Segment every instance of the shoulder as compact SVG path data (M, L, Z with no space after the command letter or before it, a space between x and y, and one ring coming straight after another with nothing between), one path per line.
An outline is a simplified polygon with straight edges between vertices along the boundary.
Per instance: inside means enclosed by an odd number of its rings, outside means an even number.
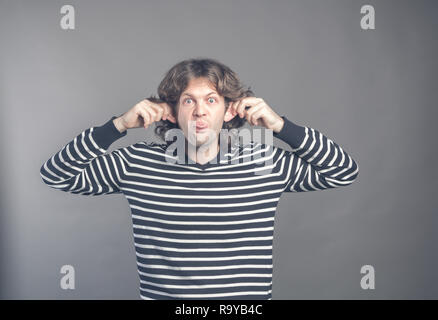
M275 159L284 157L290 153L290 152L274 145L255 141L251 141L251 142L238 146L239 151L238 154L241 155L253 155L257 157L271 157Z
M240 154L264 153L271 152L277 149L275 146L255 141L251 141L249 142L244 144L240 144L234 147L238 149Z
M167 146L165 143L150 142L144 141L140 141L123 148L127 153L131 155L135 155L148 158L159 158L164 154L165 154Z
M132 144L129 146L127 146L131 148L144 149L166 150L167 146L165 143L151 142L143 141L139 141L139 142Z

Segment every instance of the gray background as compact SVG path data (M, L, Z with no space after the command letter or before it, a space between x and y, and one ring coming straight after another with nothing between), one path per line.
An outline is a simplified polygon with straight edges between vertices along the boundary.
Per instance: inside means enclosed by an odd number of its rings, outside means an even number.
M218 59L236 71L243 82L280 114L299 124L313 127L338 143L358 162L360 169L358 180L348 187L315 192L282 194L275 223L273 299L401 299L438 298L436 213L437 174L436 164L437 76L437 55L438 6L436 1L303 1L14 1L0 1L1 63L0 104L1 181L0 262L1 299L139 299L138 281L128 202L122 194L91 197L70 194L46 187L40 178L39 169L46 160L84 129L105 123L112 115L119 115L156 90L166 71L177 62L190 57L209 57ZM155 140L150 129L135 129L111 146L110 151L144 139ZM76 289L64 291L59 287L60 267L70 263L76 268ZM61 7L69 3L76 8L76 30L62 30L59 25ZM372 4L376 11L376 30L360 29L360 6ZM360 267L367 264L375 266L375 290L363 290L360 286ZM281 141L275 140L276 145L287 148Z

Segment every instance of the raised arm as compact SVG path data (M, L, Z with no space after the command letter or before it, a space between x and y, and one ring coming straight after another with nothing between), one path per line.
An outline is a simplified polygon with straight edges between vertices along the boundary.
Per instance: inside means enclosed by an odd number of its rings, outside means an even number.
M170 106L163 102L153 102L146 99L138 103L121 116L112 118L103 125L89 128L77 136L43 164L39 171L44 183L53 188L70 193L85 195L96 195L120 193L124 179L125 169L127 164L123 154L125 147L106 154L106 152L110 145L118 139L126 135L128 129L142 127L146 128L155 121L166 120L177 123Z
M43 164L40 170L40 174L44 183L51 187L59 190L76 194L87 195L97 195L121 193L121 181L123 180L124 162L120 149L109 153L105 153L111 144L118 139L126 135L127 131L121 132L116 128L113 121L116 117L115 116L102 125L89 128L85 130L77 136Z
M285 176L286 181L285 192L300 192L321 190L345 186L349 185L357 178L359 171L358 165L352 157L333 141L318 131L310 127L302 126L296 124L282 116L284 124L281 130L272 134L287 143L291 146L292 151L289 151L277 148L277 152L282 152L276 165L285 172Z

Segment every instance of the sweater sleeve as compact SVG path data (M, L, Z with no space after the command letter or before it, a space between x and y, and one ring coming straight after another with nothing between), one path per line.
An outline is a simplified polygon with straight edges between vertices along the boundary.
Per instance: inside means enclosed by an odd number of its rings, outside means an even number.
M115 126L113 122L114 116L103 125L89 128L85 130L68 143L59 151L46 161L41 167L40 172L43 182L52 188L71 193L85 195L99 195L121 193L121 185L123 180L125 161L120 149L114 151L110 153L105 153L111 144L118 139L126 135L127 131L120 133Z
M282 140L291 146L292 152L277 148L281 152L276 165L283 174L281 175L285 183L285 192L301 192L321 190L349 185L358 178L359 167L355 160L336 143L318 131L312 128L295 124L283 115L284 125L280 132L274 132L273 136Z

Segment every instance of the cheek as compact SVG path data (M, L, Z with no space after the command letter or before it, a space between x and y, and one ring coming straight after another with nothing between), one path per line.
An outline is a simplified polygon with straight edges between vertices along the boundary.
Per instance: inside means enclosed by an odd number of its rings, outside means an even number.
M178 118L185 119L187 118L187 109L182 108L178 108L177 112L178 116Z
M224 119L226 113L226 109L225 108L221 108L216 114L216 116L217 118L222 120L223 119Z
M180 127L180 128L185 130L188 126L188 120L187 116L184 112L178 111L178 115L177 120Z

